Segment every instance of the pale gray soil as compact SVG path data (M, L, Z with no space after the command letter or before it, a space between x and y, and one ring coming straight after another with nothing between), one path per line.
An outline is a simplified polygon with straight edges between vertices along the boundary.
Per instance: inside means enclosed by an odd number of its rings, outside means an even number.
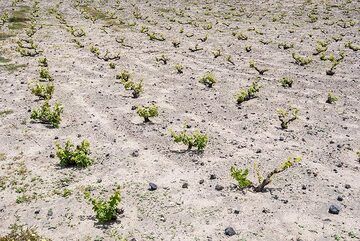
M360 240L360 162L356 152L360 151L359 76L359 52L344 46L350 41L359 47L359 1L234 1L230 0L214 1L120 1L120 7L113 0L87 1L88 15L96 15L95 7L103 13L94 23L80 12L86 4L76 6L76 1L49 0L40 2L39 16L35 17L37 27L43 26L31 37L43 52L37 57L23 57L16 51L18 39L28 39L26 32L30 23L24 28L15 28L7 21L0 30L0 157L0 235L6 235L12 223L36 227L39 234L54 240L174 240ZM60 102L64 107L60 128L56 129L30 120L30 111L44 103L31 93L28 84L39 77L38 59L42 56L48 59L50 74L54 77L55 93L50 103ZM302 156L300 163L276 176L263 194L234 188L235 181L230 175L230 166L250 169L249 179L256 182L252 164L256 161L265 175L290 156ZM84 189L90 189L93 196L109 198L117 184L121 186L123 214L115 222L104 226L97 223L91 204L84 199ZM94 164L87 168L61 168L55 153L55 142L64 143L68 138L78 145L84 138L90 141ZM190 132L197 129L209 135L209 143L204 152L186 151L186 146L172 142L168 129L181 130L185 123L190 126ZM128 70L136 81L143 80L144 92L136 100L114 77L123 70ZM318 39L329 42L326 57L333 53L338 59L341 50L346 54L331 76L326 74L332 62L320 60L319 55L313 55ZM9 0L0 0L0 16L7 11L10 16L19 10L30 19L34 1L20 1L13 6ZM262 87L256 97L238 106L234 95L242 88L248 87L259 76ZM287 130L281 130L276 109L296 106L300 111L299 118L290 124ZM160 113L151 123L144 123L131 107L156 103ZM110 61L99 60L89 49L93 45L98 47L103 55L107 49L112 54L121 53L114 70L109 67ZM53 12L49 13L50 8L57 9L69 25L84 29L86 36L74 38ZM218 81L213 88L207 88L198 81L208 71L213 72ZM297 65L292 57L293 52L314 59L308 66ZM164 41L152 41L147 34L141 32L142 26L165 37ZM278 81L287 75L294 80L293 88L283 88ZM270 69L262 76L248 66L251 59L260 67ZM332 104L325 103L330 90L340 99ZM337 216L328 212L331 203L340 206L340 212ZM230 237L223 234L226 227L233 227L237 234ZM278 48L278 43L293 43L294 47L286 50ZM249 39L239 41L233 32L243 32ZM163 54L170 59L166 65L155 60ZM148 191L148 182L157 183L157 191ZM183 75L176 72L175 64L184 65ZM215 59L212 52L220 48L223 55ZM79 49L72 39L78 39L85 47ZM197 42L203 50L191 53ZM72 192L67 198L61 195L66 188ZM19 68L11 69L9 64L26 64ZM180 41L179 49L173 46L172 41ZM311 23L311 11L318 19ZM250 52L244 51L247 45L253 46ZM220 191L215 190L217 184L225 188ZM226 60L231 54L234 65ZM124 45L115 41L124 38ZM211 22L212 29L204 29ZM199 40L207 35L205 43ZM209 180L212 173L217 178ZM6 63L1 57L12 61ZM188 182L188 188L181 187Z

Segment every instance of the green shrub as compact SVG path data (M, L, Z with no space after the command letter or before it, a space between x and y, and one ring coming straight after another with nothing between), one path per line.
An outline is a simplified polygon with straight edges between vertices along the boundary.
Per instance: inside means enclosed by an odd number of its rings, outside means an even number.
M296 63L302 66L309 64L312 62L312 58L310 57L302 56L298 54L294 53L292 53L292 56Z
M120 73L121 74L116 75L116 79L119 79L121 83L122 82L126 82L129 81L131 76L129 72L125 70Z
M52 111L50 105L47 100L42 106L32 111L31 115L31 119L40 121L40 122L52 125L53 127L58 128L61 120L61 115L63 111L63 107L58 103L55 103L55 104Z
M237 169L236 167L232 166L230 169L230 173L233 178L237 181L239 186L241 189L248 188L252 188L256 192L262 192L268 184L270 184L274 175L280 173L293 166L297 163L301 161L301 157L296 157L294 158L290 157L285 161L278 167L266 175L265 179L262 175L256 163L254 163L254 170L258 180L258 184L256 185L250 180L248 179L249 169Z
M259 92L259 91L261 87L256 80L250 86L248 89L243 89L238 92L235 96L238 104L240 104L251 99L256 97L256 93Z
M252 183L248 178L249 170L247 169L237 169L236 167L232 166L230 170L231 176L237 181L240 188L244 188L249 187L253 184Z
M326 102L327 103L331 104L336 102L338 99L337 95L336 97L331 91L328 93L328 96Z
M151 117L157 117L158 115L158 107L155 105L150 105L152 106L144 107L137 107L137 114L141 117L143 117L145 122L149 122Z
M39 75L42 80L53 81L53 79L51 75L50 74L49 70L45 68L41 68L39 72Z
M41 236L40 236L34 228L29 228L21 225L15 224L14 224L10 226L10 230L11 230L9 234L0 237L0 241L49 241L51 240Z
M295 108L290 108L289 110L279 109L277 111L279 120L281 121L281 128L283 129L287 129L289 124L297 119L298 119L299 109Z
M353 50L353 51L357 51L360 50L360 45L355 44L350 41L346 43L345 46L346 47Z
M70 140L67 140L63 149L59 144L56 144L56 154L57 156L60 160L60 165L63 167L75 166L82 167L86 167L92 164L93 160L89 157L90 153L90 144L87 140L83 140L79 146L78 144L75 148L73 142L72 144Z
M43 99L48 100L52 98L52 94L54 93L54 85L50 84L43 84L37 83L35 87L31 88L32 95L33 94Z
M143 85L141 80L139 83L135 83L135 82L128 80L130 81L123 81L122 83L125 89L127 90L131 90L134 98L138 98L143 91Z
M175 68L177 71L177 73L182 74L183 73L183 69L184 69L183 65L179 64L177 64L176 63Z
M291 88L293 84L293 80L291 78L287 77L282 77L284 78L280 79L280 81L279 81L282 87L287 88Z
M256 70L260 75L264 75L263 74L268 71L268 69L260 69L257 67L255 62L254 61L250 61L249 66L250 64L250 68L252 68Z
M39 58L38 62L40 66L44 67L48 67L48 65L47 58L43 57L42 57L40 58Z
M93 206L93 208L92 208L96 215L97 220L101 223L104 223L116 220L117 216L117 207L121 201L121 197L120 190L116 190L112 196L111 195L108 201L107 201L95 198L91 198L89 192L85 192L85 198L91 202Z
M193 148L191 147L196 147L198 151L203 151L206 146L208 142L208 137L206 134L202 134L200 131L196 131L191 134L187 133L185 130L178 133L174 132L175 131L170 130L172 138L173 138L174 142L179 143L183 143L183 144L188 146L188 150L190 150Z
M206 73L203 77L202 76L199 82L205 85L210 88L217 82L215 75L213 73L209 72L210 73Z

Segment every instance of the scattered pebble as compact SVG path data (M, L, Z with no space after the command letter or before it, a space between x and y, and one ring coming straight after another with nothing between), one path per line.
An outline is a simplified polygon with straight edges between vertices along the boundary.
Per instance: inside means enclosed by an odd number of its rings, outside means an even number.
M335 204L331 204L333 205L330 205L329 209L329 213L334 214L339 214L340 210L340 207Z
M148 190L150 191L153 191L157 189L157 185L155 183L151 183L150 181L149 186Z
M228 227L226 228L224 233L226 234L224 235L231 236L232 236L236 234L235 230L231 227Z
M215 187L215 190L220 191L224 189L225 188L221 185L217 184Z

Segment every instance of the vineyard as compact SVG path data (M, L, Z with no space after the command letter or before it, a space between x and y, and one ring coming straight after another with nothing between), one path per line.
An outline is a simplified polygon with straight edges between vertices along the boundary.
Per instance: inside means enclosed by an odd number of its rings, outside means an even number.
M218 1L202 0L159 1L119 0L0 0L0 241L25 241L72 240L87 241L200 240L211 241L236 240L343 241L360 240L360 63L360 3L354 0L277 0L259 1L225 0Z

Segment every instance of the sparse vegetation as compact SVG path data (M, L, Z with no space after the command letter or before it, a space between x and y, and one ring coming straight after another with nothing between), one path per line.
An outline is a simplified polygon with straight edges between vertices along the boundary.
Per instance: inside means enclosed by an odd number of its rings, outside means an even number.
M140 117L144 118L145 123L146 122L150 122L150 120L149 118L153 117L157 117L158 115L158 108L155 104L148 106L141 106L137 107L137 113Z
M96 215L97 220L101 223L105 223L113 221L115 221L117 217L117 212L118 212L117 208L121 201L121 197L120 190L118 189L116 190L115 190L114 194L110 196L109 200L107 201L100 199L96 198L92 198L90 193L88 192L85 193L85 198L89 201L90 201L93 206L93 208L92 208Z
M299 109L295 108L290 108L289 110L281 109L281 108L277 110L278 117L281 122L281 128L283 129L287 129L289 124L297 119L298 119Z
M207 73L203 76L200 78L199 82L210 88L213 87L214 84L218 82L217 81L215 75L213 73L209 72L210 73Z
M330 91L328 94L327 98L326 103L332 104L336 102L338 99L338 97L336 96Z
M302 66L304 66L310 64L312 62L312 58L310 57L302 56L296 53L292 53L292 56L296 63Z
M248 179L249 169L239 169L233 166L231 167L230 172L232 177L237 181L240 188L242 189L247 188L251 188L256 192L263 192L266 186L271 183L273 176L282 172L293 166L297 163L301 161L301 157L297 157L293 158L290 157L279 166L272 171L267 174L265 178L262 175L257 165L255 163L254 165L254 169L258 179L259 184L255 185L251 180Z
M36 120L37 120L43 123L48 124L56 128L59 128L59 126L61 119L61 115L63 112L63 108L61 104L57 103L55 103L53 108L51 110L51 106L47 100L42 106L38 108L33 110L31 113L31 119Z
M185 130L178 133L171 130L170 129L171 135L171 136L176 143L182 143L188 147L188 150L190 150L194 147L196 147L198 151L203 151L205 148L208 142L208 136L205 134L203 134L199 131L194 131L194 132L190 134L187 132Z
M256 93L258 93L261 87L256 80L250 86L248 89L243 89L238 92L235 96L238 104L240 104L244 102L254 98L256 97Z
M41 98L42 99L48 100L51 99L54 92L54 85L50 84L45 84L37 83L32 89L31 87L31 92L35 95Z
M86 167L92 164L93 160L89 157L90 153L90 144L87 140L83 140L80 145L75 146L70 140L66 141L66 142L64 147L62 147L57 142L56 147L56 155L60 160L60 165L63 167L69 167L73 166L82 167Z

